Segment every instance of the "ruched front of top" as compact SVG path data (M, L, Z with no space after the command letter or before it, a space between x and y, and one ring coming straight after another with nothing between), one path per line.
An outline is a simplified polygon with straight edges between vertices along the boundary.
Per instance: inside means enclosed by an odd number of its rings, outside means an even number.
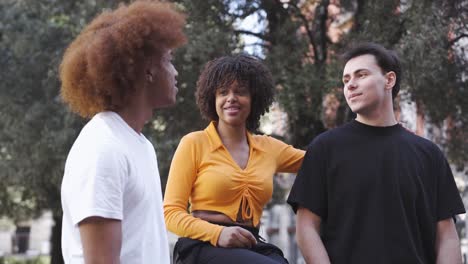
M192 216L188 211L203 210L221 212L235 221L239 213L245 219L251 219L255 226L259 224L263 208L271 198L273 190L273 175L277 172L297 172L303 160L304 152L271 137L247 134L250 154L247 166L243 169L238 166L222 143L216 130L215 123L212 122L205 130L191 133L182 138L173 158L166 188L164 203L164 211L167 228L172 232L180 236L209 242L215 246L223 226L216 225ZM190 210L187 209L190 202Z

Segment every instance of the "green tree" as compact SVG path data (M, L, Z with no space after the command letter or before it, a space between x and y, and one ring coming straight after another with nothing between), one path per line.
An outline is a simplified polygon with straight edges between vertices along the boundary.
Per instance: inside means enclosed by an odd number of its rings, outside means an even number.
M175 52L175 65L179 74L177 78L179 91L176 106L157 111L154 116L153 126L147 126L145 133L150 134L157 151L160 171L163 187L165 185L172 156L182 136L190 132L202 129L208 124L207 120L202 120L194 97L197 80L202 68L206 62L215 58L232 53L239 49L238 39L233 32L232 21L228 15L228 6L221 1L213 0L181 0L176 3L188 14L186 32L188 39L188 44Z
M52 263L63 263L60 247L61 213L60 198L60 186L66 154L85 121L68 112L61 102L59 95L59 83L57 75L58 65L65 47L90 18L104 7L104 1L68 1L60 3L51 0L35 1L0 1L0 47L1 55L0 114L1 122L0 143L1 155L0 174L2 199L0 203L0 213L18 221L38 215L42 209L52 209L55 223L52 233Z
M0 1L0 49L1 53L0 116L1 121L0 144L0 197L0 215L6 215L16 220L20 220L35 216L45 209L52 209L55 223L52 236L52 263L63 263L60 248L61 214L60 187L66 156L81 128L87 121L70 112L60 99L57 71L64 49L79 32L94 16L105 8L114 8L118 1L56 1L52 0L30 1ZM232 21L224 15L228 7L220 1L178 1L178 6L188 12L187 34L190 40L189 44L176 52L175 65L179 72L178 81L180 90L177 107L156 111L154 120L144 129L157 149L163 185L167 177L168 168L174 150L182 135L194 130L202 128L207 122L201 120L194 100L195 84L201 68L206 61L238 49L236 37L232 34Z
M424 113L431 125L446 130L446 135L439 139L437 143L441 145L449 156L450 161L459 166L464 166L468 158L466 132L468 118L467 83L466 67L468 60L465 52L467 45L468 30L467 25L468 21L467 2L463 0L449 1L445 0L431 1L427 0L417 1L381 1L377 0L367 1L349 1L350 11L354 13L354 26L350 34L339 44L343 47L353 41L377 41L398 52L403 62L403 76L401 94L417 104L418 112Z
M290 130L286 139L293 145L304 148L313 137L324 131L323 125L320 119L321 115L321 102L330 78L326 64L328 55L328 38L326 34L327 27L326 22L328 18L327 7L330 1L324 1L315 7L316 12L318 15L311 19L307 18L302 12L299 1L261 0L254 0L250 1L239 1L230 13L233 19L242 19L256 13L264 27L261 32L254 32L247 30L235 30L236 34L253 36L259 39L257 44L261 49L260 57L265 57L265 62L271 70L277 86L277 98L283 108L287 112ZM298 32L302 26L305 30L305 35Z
M444 143L452 161L466 162L468 114L466 41L468 20L465 0L412 1L384 0L299 1L261 0L220 1L216 0L175 0L176 4L188 14L187 34L190 43L176 52L175 65L179 72L178 81L179 93L176 107L157 111L144 133L149 135L157 150L161 177L164 186L174 150L182 136L191 131L202 129L208 122L201 120L194 98L196 81L203 65L214 57L241 52L244 48L242 36L254 36L259 40L255 45L262 51L256 55L265 59L277 83L277 99L289 116L290 136L286 138L292 144L303 148L316 135L325 130L322 121L322 97L340 87L342 66L337 56L350 43L356 41L375 41L397 50L404 59L405 75L402 92L424 107L425 112L434 125L450 124ZM86 121L69 112L60 100L57 70L64 49L87 22L104 8L114 8L118 1L91 0L73 1L37 0L1 0L0 6L0 106L0 214L19 219L35 215L43 209L53 209L56 224L53 234L53 263L61 263L60 248L60 186L65 160L72 143ZM338 19L328 12L331 6L339 6L341 15L351 15L352 28L337 42L333 42L328 35L330 24ZM239 22L254 14L262 26L254 30L238 28ZM350 110L342 103L338 124L350 118Z

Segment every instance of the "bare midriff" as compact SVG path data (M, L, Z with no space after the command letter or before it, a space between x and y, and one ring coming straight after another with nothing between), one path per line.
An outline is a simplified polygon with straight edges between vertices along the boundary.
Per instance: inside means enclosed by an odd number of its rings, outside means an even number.
M231 220L231 218L224 214L219 212L213 211L199 210L191 212L193 216L204 220L213 223L223 224L234 225L247 226L254 227L252 219L248 219L246 220L242 219L241 215L239 213L236 220L236 221Z

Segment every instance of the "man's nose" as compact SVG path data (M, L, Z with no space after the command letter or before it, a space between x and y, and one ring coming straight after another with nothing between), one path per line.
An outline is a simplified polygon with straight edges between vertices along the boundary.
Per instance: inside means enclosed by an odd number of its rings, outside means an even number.
M352 90L356 89L357 86L354 80L352 78L351 81L350 79L346 85L346 87L348 90Z

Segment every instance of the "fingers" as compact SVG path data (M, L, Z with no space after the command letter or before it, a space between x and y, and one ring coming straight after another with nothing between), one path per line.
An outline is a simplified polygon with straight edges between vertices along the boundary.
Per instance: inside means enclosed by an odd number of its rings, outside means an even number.
M242 228L239 228L239 233L249 242L247 242L250 246L251 247L255 245L256 245L257 241L254 235L250 232L249 231Z
M234 231L233 227L224 227L222 230L220 235L218 239L218 246L223 247L235 247L235 242L236 244L238 240L237 238L234 234L235 230Z
M255 238L252 233L240 227L233 226L235 227L225 227L222 231L218 240L218 246L223 247L235 247L250 248L254 246L257 242Z

